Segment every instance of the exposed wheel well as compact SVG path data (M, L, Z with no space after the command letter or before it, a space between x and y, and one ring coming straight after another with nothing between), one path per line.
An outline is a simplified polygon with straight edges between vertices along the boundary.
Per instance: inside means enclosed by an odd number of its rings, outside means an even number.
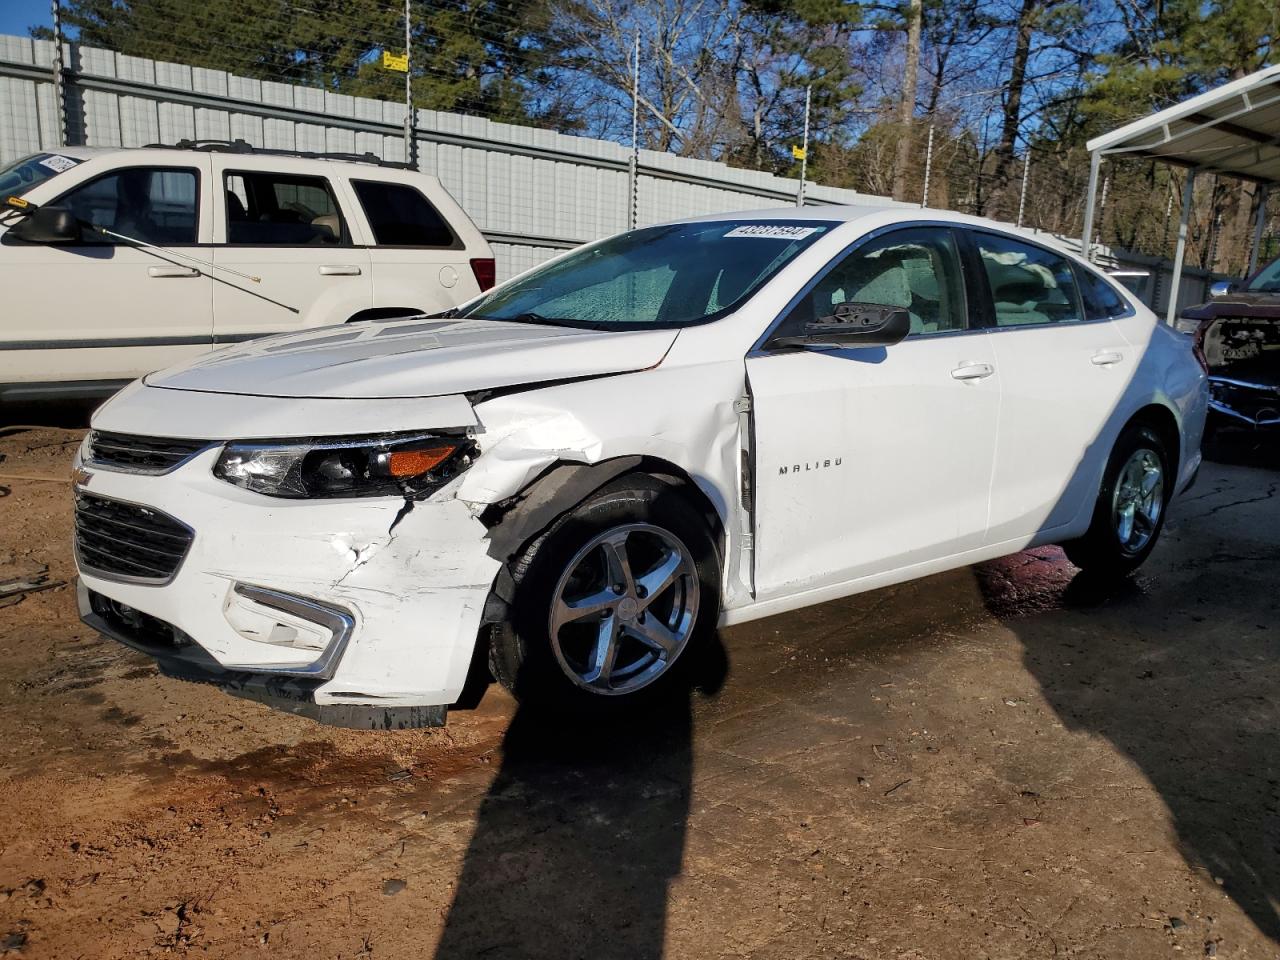
M378 308L371 308L360 311L348 319L346 323L407 317L422 315L424 311L420 308L414 307L380 307Z
M1165 444L1172 461L1171 468L1175 474L1181 461L1181 435L1177 421L1171 410L1165 405L1154 403L1142 408L1131 417L1126 427L1133 424L1143 424L1154 430Z

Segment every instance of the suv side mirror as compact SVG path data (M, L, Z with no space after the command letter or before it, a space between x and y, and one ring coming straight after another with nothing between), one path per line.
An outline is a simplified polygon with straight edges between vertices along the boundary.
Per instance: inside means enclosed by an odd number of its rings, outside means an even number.
M79 223L70 211L60 207L40 207L14 226L9 232L13 237L30 243L47 244L55 244L77 242L81 237L81 229Z
M1211 298L1218 298L1226 296L1235 292L1239 289L1239 285L1236 281L1226 280L1214 282L1210 287L1209 294Z
M904 308L878 304L851 302L837 305L832 314L805 325L803 336L778 337L770 346L792 346L829 345L839 347L887 347L901 342L910 332L911 323L908 311Z

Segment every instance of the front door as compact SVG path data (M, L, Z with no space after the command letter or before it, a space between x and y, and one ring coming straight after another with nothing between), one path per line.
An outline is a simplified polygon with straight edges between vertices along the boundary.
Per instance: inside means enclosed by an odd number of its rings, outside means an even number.
M756 570L756 592L759 600L902 569L978 547L984 539L999 400L998 379L989 334L969 327L969 310L955 236L948 227L922 226L891 231L863 242L816 281L778 330L797 334L808 320L831 313L840 302L864 302L904 307L911 315L912 333L904 342L885 348L760 350L746 361L754 423Z
M115 169L73 187L45 205L64 207L85 224L79 242L58 245L22 242L5 233L0 251L0 283L3 287L3 323L0 327L0 383L112 382L131 379L207 351L211 343L213 282L203 261L210 259L207 217L202 217L202 179L209 160L194 156L190 167L133 166Z

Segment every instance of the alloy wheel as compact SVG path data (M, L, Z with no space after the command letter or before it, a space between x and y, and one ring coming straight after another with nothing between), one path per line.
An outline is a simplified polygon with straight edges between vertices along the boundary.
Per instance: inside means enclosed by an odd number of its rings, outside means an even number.
M555 589L550 609L549 630L554 653L562 669L575 684L593 693L605 695L630 694L650 684L669 669L687 645L696 623L700 593L696 565L687 547L668 530L648 524L626 524L609 529L591 539L569 562Z
M1164 507L1164 473L1161 459L1156 452L1148 448L1140 448L1132 454L1118 475L1112 497L1112 510L1113 526L1123 552L1132 557L1142 551L1154 536Z

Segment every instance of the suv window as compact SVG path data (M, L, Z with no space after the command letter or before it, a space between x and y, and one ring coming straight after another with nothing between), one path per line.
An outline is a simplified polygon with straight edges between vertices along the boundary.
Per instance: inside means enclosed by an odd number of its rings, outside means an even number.
M287 175L267 172L227 172L225 180L227 227L227 243L235 245L270 246L337 245L347 243L348 233L334 194L327 180L321 177Z
M974 239L987 276L994 305L995 326L1000 327L1081 321L1083 317L1074 272L1067 258L1040 247L995 234L975 232Z
M1115 318L1124 315L1129 309L1127 304L1110 283L1092 271L1077 264L1076 271L1085 308L1086 317L1090 320L1103 320Z
M906 308L910 316L912 336L966 329L964 288L955 238L950 229L931 227L915 227L891 232L863 243L821 278L788 317L784 324L786 330L799 330L807 323L832 313L841 303L868 303Z
M368 219L378 245L388 246L435 247L452 247L455 242L454 234L444 219L427 199L416 189L409 186L383 182L353 180L352 185Z
M145 167L119 169L74 188L53 203L69 210L76 218L130 238L158 245L193 244L197 242L197 211L198 175L195 170ZM82 238L83 243L114 245L128 242L86 230Z

